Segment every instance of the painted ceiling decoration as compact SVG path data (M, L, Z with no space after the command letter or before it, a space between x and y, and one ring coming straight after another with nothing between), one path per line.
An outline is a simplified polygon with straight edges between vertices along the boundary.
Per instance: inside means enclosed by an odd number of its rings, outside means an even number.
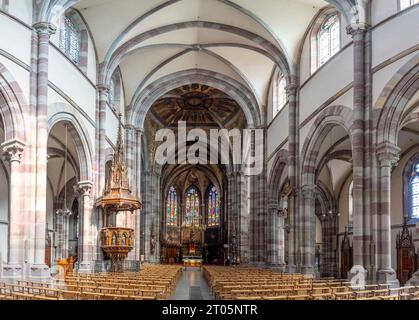
M152 117L164 127L176 129L179 121L185 121L188 128L196 126L204 127L227 128L237 123L239 117L244 117L239 105L229 96L217 89L208 86L194 83L196 84L187 85L173 90L164 95L156 101L151 110Z

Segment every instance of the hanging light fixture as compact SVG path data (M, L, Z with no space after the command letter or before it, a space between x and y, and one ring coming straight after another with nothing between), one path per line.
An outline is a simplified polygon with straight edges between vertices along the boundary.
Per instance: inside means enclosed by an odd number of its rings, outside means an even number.
M64 166L64 201L63 208L57 210L56 213L58 215L69 216L73 213L67 208L67 172L68 152L68 128L66 124L65 127L65 147Z

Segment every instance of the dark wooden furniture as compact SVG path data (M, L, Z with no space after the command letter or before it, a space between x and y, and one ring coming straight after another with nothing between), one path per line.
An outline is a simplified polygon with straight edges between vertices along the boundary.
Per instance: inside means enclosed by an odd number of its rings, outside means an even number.
M353 249L351 245L350 240L348 236L348 232L346 230L341 246L341 278L345 279L346 278L348 277L348 273L351 269L353 265Z
M407 218L405 218L403 226L402 231L398 233L396 241L397 255L397 276L399 281L401 285L404 285L412 276L415 272L417 267L416 264L416 252L413 240L412 235L408 228Z

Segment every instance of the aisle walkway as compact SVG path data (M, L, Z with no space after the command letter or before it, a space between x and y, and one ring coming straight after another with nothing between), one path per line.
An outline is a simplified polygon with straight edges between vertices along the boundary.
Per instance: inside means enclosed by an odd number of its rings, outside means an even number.
M177 285L175 292L170 299L174 300L209 300L213 299L213 298L206 280L203 276L202 271L196 268L187 268L187 270L184 270L182 275Z

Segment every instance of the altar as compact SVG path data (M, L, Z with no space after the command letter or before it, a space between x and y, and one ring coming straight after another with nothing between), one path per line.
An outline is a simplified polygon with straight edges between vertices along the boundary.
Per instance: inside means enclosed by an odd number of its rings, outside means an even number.
M186 271L187 266L188 267L198 267L201 269L202 267L203 261L204 260L200 257L195 256L197 257L190 256L192 257L186 256L183 259L183 265Z

